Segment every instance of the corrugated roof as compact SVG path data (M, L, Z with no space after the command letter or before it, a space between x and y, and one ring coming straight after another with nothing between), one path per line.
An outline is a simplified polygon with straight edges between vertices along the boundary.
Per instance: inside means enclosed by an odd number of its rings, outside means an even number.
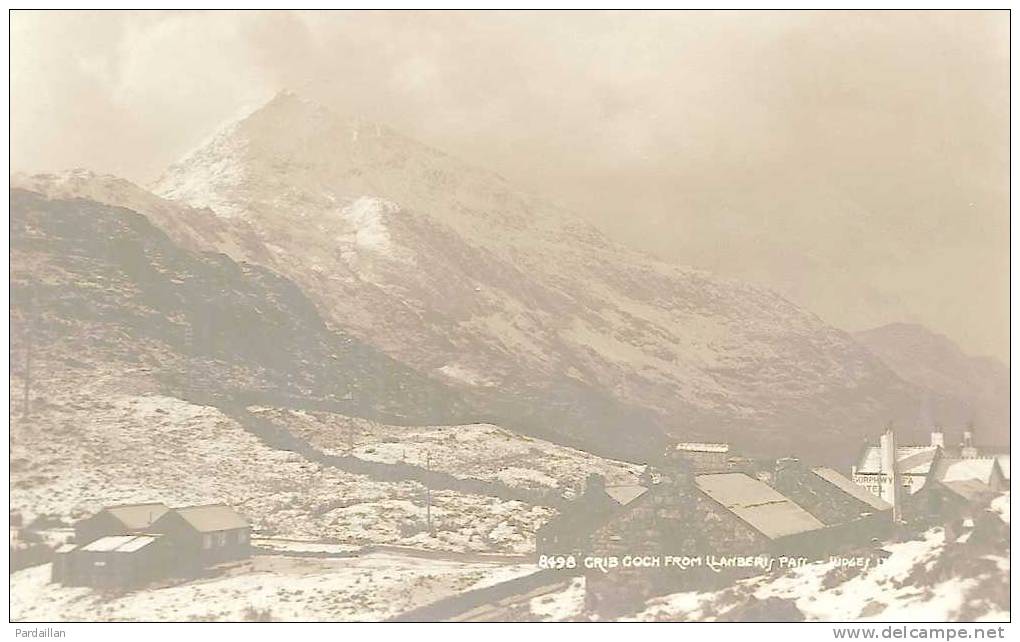
M120 521L130 530L142 530L149 526L170 509L165 504L158 502L151 503L129 504L107 507L103 510L110 514Z
M157 536L147 535L135 537L132 541L126 543L117 548L117 552L134 552L154 543L157 539Z
M619 486L609 486L605 487L605 492L614 500L621 505L626 505L633 501L648 491L648 487L637 485L621 485Z
M723 443L688 442L680 442L674 447L678 451L701 452L724 453L729 452L729 444Z
M246 519L229 506L222 504L211 504L213 505L194 506L175 509L176 513L200 532L211 532L249 527L249 523Z
M82 551L97 552L110 552L132 540L136 536L128 535L120 536L107 536L96 540L82 547Z
M158 536L146 535L127 535L125 536L109 536L101 538L89 544L82 547L81 550L91 552L122 552L126 553L135 552L155 542Z
M936 468L935 478L942 482L949 482L973 480L986 484L990 483L997 465L997 460L992 458L978 458L976 459L944 459L940 461Z
M937 452L937 447L931 446L901 446L896 449L897 460L901 474L924 475L928 474ZM880 446L869 446L863 453L857 467L857 474L875 474L892 472L884 470Z
M893 507L885 501L831 468L821 467L816 467L811 470L817 476L839 488L840 490L877 510L887 510Z
M704 492L767 537L772 539L823 528L825 525L801 507L766 484L743 473L720 473L696 476L696 484Z

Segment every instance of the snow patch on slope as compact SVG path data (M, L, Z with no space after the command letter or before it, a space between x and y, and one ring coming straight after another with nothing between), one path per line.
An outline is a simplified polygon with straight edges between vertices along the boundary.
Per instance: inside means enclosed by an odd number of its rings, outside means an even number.
M480 374L460 364L448 364L436 369L442 374L455 381L473 386L479 386L490 387L496 384Z
M832 573L838 570L831 562L817 562L793 569L777 577L763 576L742 581L732 588L716 592L683 592L652 599L633 619L641 621L653 620L686 621L712 620L726 614L727 608L754 599L763 601L772 598L792 601L808 621L944 621L958 619L968 606L979 604L979 620L1008 619L1009 615L992 604L984 604L985 597L982 583L991 580L988 569L975 569L972 576L929 576L952 548L962 545L946 542L944 529L935 528L923 533L918 539L886 545L885 549L889 554L885 561L843 581L833 581ZM1008 583L1009 557L993 555L982 558L995 563Z
M543 621L566 621L578 616L583 612L585 597L585 577L579 577L573 579L566 589L560 592L539 596L529 601L529 611Z
M360 249L386 254L390 253L392 249L392 243L389 231L386 224L385 216L394 214L399 211L399 206L394 202L380 198L363 196L342 208L339 213L340 217L353 228L353 234L341 240L352 241Z
M176 179L158 194L164 198L181 201L193 207L208 208L222 218L243 217L248 210L235 200L225 196L221 190L242 184L246 178L246 172L243 164L237 162L233 155L213 157L204 160L205 175L189 174L174 166L167 173Z

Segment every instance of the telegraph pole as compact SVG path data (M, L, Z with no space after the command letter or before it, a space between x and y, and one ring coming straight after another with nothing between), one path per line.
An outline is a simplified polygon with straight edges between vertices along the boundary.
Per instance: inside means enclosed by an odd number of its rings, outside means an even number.
M32 355L33 347L33 333L34 303L32 290L30 285L26 302L25 319L25 349L24 372L23 407L23 417L28 418L30 411L30 396Z
M427 528L430 535L432 534L431 503L431 482L430 478L431 466L430 452L426 450L426 501L427 523Z

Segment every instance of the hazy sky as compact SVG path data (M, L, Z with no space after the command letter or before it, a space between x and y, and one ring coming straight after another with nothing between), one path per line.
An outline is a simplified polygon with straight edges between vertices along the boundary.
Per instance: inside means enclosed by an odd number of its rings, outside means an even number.
M895 321L917 321L952 337L968 351L1008 358L1008 34L1008 13L818 12L568 13L38 13L15 11L11 20L11 147L13 170L28 171L85 167L145 183L240 111L287 87L345 112L385 122L398 130L495 171L576 210L618 239L663 257L769 285L838 326L853 330Z

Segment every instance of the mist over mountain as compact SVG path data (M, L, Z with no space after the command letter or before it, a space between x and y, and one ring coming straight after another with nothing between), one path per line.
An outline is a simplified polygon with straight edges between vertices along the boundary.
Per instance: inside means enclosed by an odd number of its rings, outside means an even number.
M917 420L919 424L938 424L945 428L951 441L957 439L967 423L974 422L979 439L991 444L1008 443L1009 427L1009 368L995 358L968 355L949 338L917 324L894 323L855 333L855 337L903 379L925 390Z
M596 446L616 442L623 434L638 442L657 434L734 441L753 451L828 452L833 444L855 443L889 419L916 415L918 393L852 338L768 290L658 261L620 246L567 211L515 189L500 177L413 141L381 125L343 117L287 91L223 131L166 171L153 189L157 195L207 211L222 226L258 243L236 241L230 232L208 240L211 249L270 268L296 281L330 321L409 367L490 399L497 419L514 422L516 412L527 412L526 429Z

